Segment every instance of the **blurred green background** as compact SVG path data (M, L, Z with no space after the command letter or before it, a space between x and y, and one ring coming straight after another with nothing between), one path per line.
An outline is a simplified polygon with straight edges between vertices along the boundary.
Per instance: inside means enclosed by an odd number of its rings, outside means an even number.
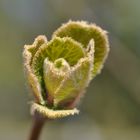
M140 140L140 46L139 48L140 40L140 31L139 33L140 25L140 0L62 0L0 0L0 140L26 140L31 126L31 117L29 113L30 106L28 104L31 100L31 96L28 91L27 85L25 79L23 69L22 53L24 44L31 44L36 36L41 34L46 35L49 40L54 30L55 30L63 23L67 22L69 19L74 20L85 20L95 23L108 31L111 49L109 57L101 74L95 78L87 89L87 93L79 108L81 112L79 116L70 117L60 120L48 122L45 126L41 139L56 140L117 140Z

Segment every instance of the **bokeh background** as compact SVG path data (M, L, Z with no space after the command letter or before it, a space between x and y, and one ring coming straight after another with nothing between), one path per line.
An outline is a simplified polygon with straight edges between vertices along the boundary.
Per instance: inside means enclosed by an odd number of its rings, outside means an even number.
M41 140L49 139L47 140L96 140L140 140L140 45L139 47L140 41L140 0L0 0L0 140L26 140L28 136L31 125L31 117L29 113L30 106L28 104L31 99L31 96L28 91L23 71L22 53L24 44L31 44L36 36L41 34L46 35L50 40L52 32L55 30L63 23L67 22L69 19L74 20L85 20L95 23L108 31L111 49L109 57L101 74L95 78L87 89L87 93L79 108L81 111L80 115L46 123L42 133Z

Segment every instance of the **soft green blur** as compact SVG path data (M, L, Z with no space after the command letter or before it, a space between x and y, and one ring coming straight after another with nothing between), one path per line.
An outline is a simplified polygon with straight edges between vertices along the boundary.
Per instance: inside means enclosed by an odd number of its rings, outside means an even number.
M82 99L82 104L78 107L81 111L80 115L46 123L42 136L42 140L48 139L51 140L94 140L139 140L140 136L140 57L140 46L139 48L140 40L140 34L139 30L140 26L140 20L139 16L140 10L139 6L140 0L71 0L5 0L0 0L0 140L26 140L31 126L31 117L29 113L31 98L24 75L22 61L22 52L24 44L31 44L36 36L41 34L45 35L50 39L52 34L62 23L66 22L70 19L75 20L86 20L90 22L94 22L98 25L107 30L110 40L111 51L110 52L109 57L101 74L94 79L88 88L85 98Z

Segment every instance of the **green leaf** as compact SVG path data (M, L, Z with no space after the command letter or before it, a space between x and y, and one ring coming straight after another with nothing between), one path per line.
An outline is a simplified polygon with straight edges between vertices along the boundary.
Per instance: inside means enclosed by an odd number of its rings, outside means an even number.
M92 66L93 61L87 57L83 58L82 57L74 67L71 67L71 69L67 74L61 84L59 88L56 90L55 95L54 102L54 106L59 106L59 104L63 104L62 102L64 101L65 103L70 101L72 100L74 101L77 96L82 92L85 87L87 87L88 83L89 83L91 74Z
M109 50L108 39L105 31L99 27L94 24L89 24L85 22L81 21L82 22L77 22L69 21L68 23L64 24L54 32L53 37L57 37L55 36L62 37L66 37L66 36L70 37L79 42L84 45L82 46L85 48L86 48L88 44L91 39L94 39L95 45L94 66L93 73L93 77L97 75L96 74L100 73L100 71L107 56Z
M32 68L35 74L38 78L42 86L42 88L46 88L45 87L43 79L43 65L45 58L48 58L49 61L53 62L58 59L60 58L64 58L71 66L75 65L79 59L85 56L85 53L80 43L78 43L75 41L67 37L63 38L56 37L48 43L43 44L38 50L34 56L32 64Z
M36 76L35 76L33 71L31 67L32 61L33 58L39 47L46 42L47 42L47 40L45 36L38 36L35 40L33 44L31 45L26 45L25 44L23 53L24 63L25 71L27 75L27 78L31 88L33 91L33 92L36 102L41 103L39 104L44 104L44 101L42 95L42 89L40 84Z
M44 62L44 77L43 75L44 79L46 88L47 88L48 95L52 100L54 97L54 95L56 90L60 85L63 80L67 74L67 73L70 69L70 67L68 63L62 58L57 59L54 63L50 62L47 57Z

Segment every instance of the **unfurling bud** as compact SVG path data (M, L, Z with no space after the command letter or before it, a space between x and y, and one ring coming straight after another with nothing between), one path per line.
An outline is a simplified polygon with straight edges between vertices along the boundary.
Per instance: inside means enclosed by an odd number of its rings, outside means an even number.
M46 36L38 36L35 41L32 45L25 45L23 54L24 60L24 65L28 81L32 89L35 100L33 104L31 109L33 114L36 111L49 118L56 118L63 117L74 114L79 112L75 107L79 101L80 97L83 96L84 92L86 88L90 82L101 70L104 62L108 54L109 50L108 38L107 37L106 32L99 27L93 24L89 24L85 22L76 22L70 21L63 25L57 30L54 33L51 41L47 41Z

